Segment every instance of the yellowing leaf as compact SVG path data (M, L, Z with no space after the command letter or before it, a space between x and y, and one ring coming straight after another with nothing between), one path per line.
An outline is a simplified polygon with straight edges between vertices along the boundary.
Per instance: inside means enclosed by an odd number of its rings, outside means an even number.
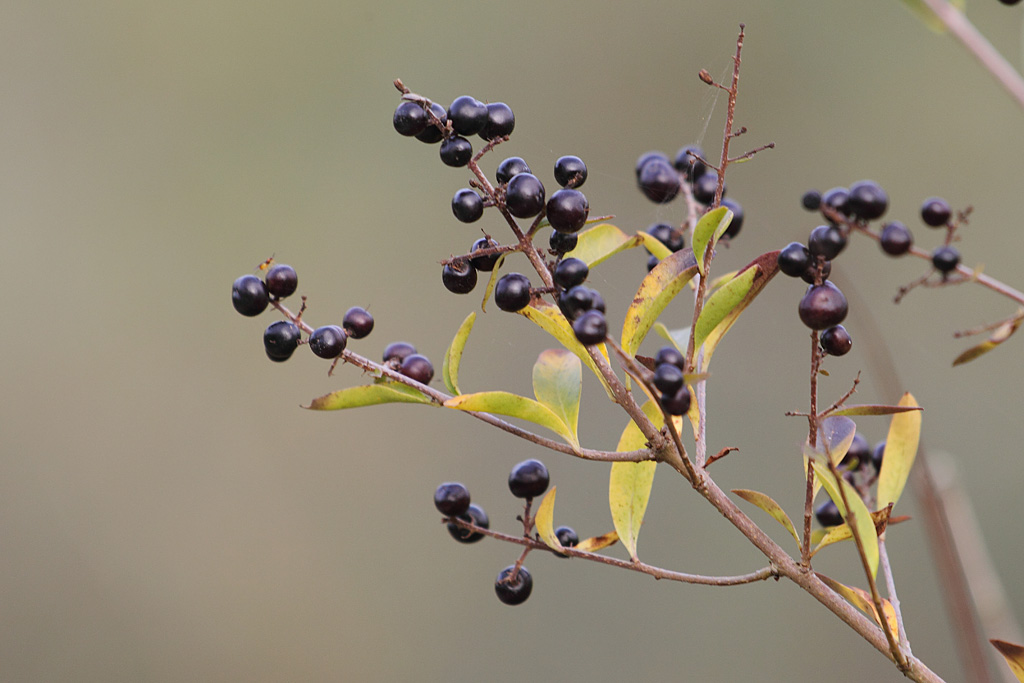
M737 489L733 489L732 492L747 501L755 505L764 511L781 524L791 533L799 547L801 542L793 523L783 509L771 498L765 494L753 490Z
M457 395L462 393L458 386L458 376L461 359L466 342L475 322L476 314L472 311L463 322L457 332L444 356L441 375L445 385L451 393Z
M693 252L687 248L674 253L663 259L643 280L626 314L622 332L622 348L629 354L634 354L654 323L670 302L683 288L697 272L697 265L693 258Z
M637 561L636 542L649 500L656 466L656 462L616 462L612 464L609 485L609 501L611 514L616 532L633 560ZM629 451L643 448L648 440L632 420L624 430L617 447L618 451ZM659 429L664 424L661 412L657 405L648 401L641 409Z
M483 412L523 419L547 428L564 438L571 445L578 448L579 444L571 429L549 408L534 400L504 391L490 391L456 396L446 401L444 407L466 411Z
M842 515L844 519L848 518L848 512L839 489L840 485L845 491L854 523L864 549L864 553L873 578L877 573L879 557L878 539L874 522L867 508L854 487L841 478L837 481L827 466L817 461L812 461L811 464L818 478Z
M1020 682L1024 682L1024 647L1009 642L991 638L990 642L1000 653L1005 659L1012 672Z
M898 501L906 483L918 449L922 417L920 412L913 411L894 415L891 420L878 482L877 492L878 506L882 507ZM906 393L898 403L902 406L918 406L917 402L910 393Z
M870 593L860 588L847 586L824 575L816 572L817 576L831 588L860 610L872 618L882 627L882 624ZM899 642L898 622L894 607L888 599L883 598L880 603L891 633L895 641Z
M571 326L558 308L554 304L541 300L533 300L531 304L518 312L536 324L551 335L589 367L602 383L609 397L614 398L611 390L584 346L577 340ZM607 350L603 343L597 347L604 357L608 358Z
M334 392L314 399L307 408L314 410L336 410L388 403L411 403L434 404L433 400L411 387L396 382L382 381L374 384L352 387Z
M845 521L843 524L822 530L820 534L812 534L812 542L813 548L810 554L814 555L821 549L835 543L841 542L852 538L852 533ZM890 508L887 507L871 513L872 518L875 528L876 535L880 535L889 523ZM892 524L908 518L903 517L892 520Z
M637 235L640 239L643 246L653 255L662 260L670 256L673 252L659 240L646 232L638 231Z
M673 345L676 349L685 355L690 332L690 327L681 328L676 330L670 330L661 322L659 321L654 324L654 329L657 334Z
M733 217L733 213L726 207L721 206L706 213L702 216L693 230L692 245L693 252L700 274L704 276L704 259L707 248L713 250L718 240L728 227Z
M548 408L568 427L574 438L578 443L578 420L582 381L582 367L579 358L566 349L551 349L541 353L533 369L533 383L535 396L539 402Z
M597 265L618 253L637 246L643 243L643 239L639 235L629 236L613 224L604 223L579 233L577 245L567 256L578 258L586 262L588 266L592 267Z
M912 406L870 405L855 405L841 408L829 413L829 416L875 416L888 415L912 411L920 411L921 407Z
M969 362L995 348L1004 342L1015 333L1024 321L1024 318L1019 317L1015 319L1008 321L994 330L989 339L977 345L966 350L957 357L953 362L953 366L955 366Z
M553 520L553 512L556 494L556 487L552 487L542 500L537 510L535 518L536 529L543 542L555 551L560 552L564 550L554 531Z
M501 254L495 263L493 268L481 302L481 311L486 312L486 304L490 298L498 280L500 277L500 269L504 261L507 254Z
M604 548L612 545L618 541L618 534L613 531L603 535L589 538L580 541L575 547L575 549L584 552L595 552Z

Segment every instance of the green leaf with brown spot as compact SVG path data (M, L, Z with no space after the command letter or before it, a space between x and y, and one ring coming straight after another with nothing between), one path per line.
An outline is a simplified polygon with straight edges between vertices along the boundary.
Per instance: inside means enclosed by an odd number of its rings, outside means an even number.
M697 273L697 265L693 258L693 252L688 248L671 254L660 262L643 280L627 311L623 325L621 344L626 353L634 354L657 319L671 301Z
M458 379L459 369L464 348L474 324L476 316L475 312L471 312L461 324L444 356L441 375L445 385L451 393L457 395L462 393L458 386Z
M614 526L619 538L633 559L637 559L636 543L647 507L656 467L656 463L652 461L643 462L616 462L612 464L609 485L609 504ZM636 424L631 421L624 430L617 446L617 451L629 451L645 448L647 440ZM659 408L649 400L641 409L659 429L663 424L663 417Z
M617 532L613 531L602 535L585 539L579 542L574 548L582 552L594 552L610 546L614 544L618 541L618 537Z
M770 497L765 494L753 490L737 489L733 489L732 492L747 501L758 507L767 513L789 531L794 538L799 549L801 542L799 536L791 520L782 508Z
M896 503L904 490L912 466L916 456L919 444L922 416L918 410L894 415L891 420L877 487L878 507L883 507L891 503ZM919 405L910 393L905 393L898 405L915 407Z
M987 340L962 352L953 362L953 366L960 365L971 361L992 350L1007 340L1014 334L1024 321L1024 318L1018 318L1008 321L996 329Z
M553 519L553 512L556 494L556 487L552 487L542 500L537 510L535 518L535 524L537 532L543 542L555 551L560 552L564 550L554 530Z
M872 577L876 576L879 560L878 539L874 522L872 517L856 489L842 478L837 480L825 464L816 460L811 462L817 477L822 483L829 496L835 504L844 519L848 519L852 514L854 526L864 548L864 554L871 572ZM840 492L840 485L846 494L846 498L849 502L849 512Z
M534 400L504 391L490 391L456 396L446 401L443 406L454 409L468 411L489 413L522 419L547 428L559 435L575 448L579 447L578 441L570 428L548 407Z
M992 638L989 642L995 647L1004 658L1012 672L1020 682L1024 682L1024 648L1023 646Z
M346 388L314 399L307 408L313 410L337 410L389 403L416 403L436 405L434 401L417 390L404 384L385 380L373 384Z
M533 369L533 384L535 396L539 402L551 410L568 428L578 444L578 419L582 385L582 366L579 358L565 349L550 349L541 353Z
M704 214L693 229L692 248L700 274L704 275L704 262L707 249L714 250L718 240L727 229L733 218L733 212L726 207L721 206Z
M605 379L584 346L577 340L571 326L556 306L544 300L533 300L531 304L518 312L547 332L557 340L567 349L579 358L600 380L608 396L614 400L612 392ZM604 359L608 358L607 350L604 343L597 346Z

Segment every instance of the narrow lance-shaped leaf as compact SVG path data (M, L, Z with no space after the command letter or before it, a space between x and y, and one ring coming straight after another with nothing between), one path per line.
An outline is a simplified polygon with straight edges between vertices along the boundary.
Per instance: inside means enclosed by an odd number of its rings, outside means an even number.
M565 256L578 258L586 262L588 266L593 267L601 263L617 253L636 247L643 243L643 239L640 235L628 236L615 225L604 223L579 233L576 247Z
M537 532L544 543L554 550L560 552L564 550L554 530L553 521L553 512L556 494L556 487L552 487L542 500L537 510L535 518L535 524Z
M793 523L783 509L770 497L765 494L753 490L737 489L733 489L732 492L747 501L757 506L777 521L791 533L799 548L801 542Z
M337 410L389 403L416 403L436 405L433 400L414 388L396 382L382 381L374 384L352 387L340 390L314 399L307 408L313 410Z
M657 257L659 261L669 257L673 252L662 242L653 236L643 231L638 231L637 235L640 239L643 246L653 255Z
M1015 319L1008 321L996 329L987 340L962 352L953 362L953 366L964 364L973 360L997 347L1008 339L1014 334L1024 321L1024 318L1019 317Z
M811 557L821 549L835 543L851 539L853 534L845 522L840 525L821 530L817 533L812 535L812 544ZM890 508L888 507L871 513L872 519L875 525L876 535L881 535L890 523L894 524L907 520L906 516L890 519Z
M729 282L725 284L707 299L694 328L694 350L704 347L702 370L706 370L710 363L715 348L740 315L753 301L778 271L777 259L778 251L763 254L745 267Z
M457 331L454 338L444 356L441 375L446 387L451 393L456 395L461 394L458 384L458 378L460 363L464 348L476 319L476 312L470 312Z
M878 506L882 507L897 502L903 491L918 450L922 417L921 412L913 411L894 415L891 420L878 482L877 490ZM902 406L918 406L917 402L910 393L906 393L898 403Z
M576 356L598 377L605 389L608 396L614 400L612 392L605 379L590 356L587 350L576 338L571 326L556 306L543 300L535 300L528 306L517 312L536 324L551 335ZM608 355L604 343L597 346L602 355L607 359Z
M693 231L692 248L700 274L705 276L704 265L704 259L707 249L714 250L718 240L727 229L733 218L733 212L726 207L721 206L704 214L698 222Z
M633 559L637 559L636 543L648 503L656 467L656 463L652 461L636 462L616 462L612 464L609 485L609 503L614 526L619 538ZM618 451L629 451L643 448L647 440L635 423L631 421L624 430L617 447ZM643 411L659 429L664 424L660 409L650 401L643 405Z
M815 451L823 455L827 454L833 464L838 465L846 455L853 441L856 431L856 425L850 418L843 416L831 416L824 419L819 423L818 436Z
M822 574L816 573L818 577L831 588L860 610L872 618L881 626L882 622L875 608L872 597L868 592L856 587L849 587ZM883 611L890 630L897 643L899 639L898 622L894 607L888 599L883 598L881 602Z
M585 539L579 542L574 549L584 552L594 552L610 546L614 544L618 541L618 537L617 532L613 531L602 535Z
M539 402L551 410L568 428L574 439L578 442L578 420L582 383L582 367L579 358L566 349L551 349L541 353L533 369L533 383L535 396Z
M655 332L660 336L673 345L676 349L685 354L690 332L690 327L687 327L674 330L669 330L662 322L658 321L654 325Z
M661 261L643 280L626 314L623 326L621 344L626 353L634 354L654 323L670 302L697 273L697 265L691 249L687 248L674 253Z
M920 411L921 407L915 406L868 405L855 405L841 408L829 413L829 416L878 416L889 415L912 411Z
M500 270L507 255L503 253L498 258L493 268L481 302L481 310L486 313L486 306L492 294L497 282L501 275Z
M483 412L523 419L547 428L564 438L570 444L578 449L579 445L572 431L551 409L534 400L504 391L490 391L456 396L446 401L444 407L466 411Z
M863 546L865 555L872 577L876 576L879 559L878 539L874 522L867 508L854 487L841 478L837 480L827 466L820 462L814 460L811 464L830 497L842 515L845 520L850 516L839 487L843 488L850 506L855 528Z
M1024 647L1005 641L991 638L990 642L1000 653L1006 661L1012 672L1020 682L1024 682Z

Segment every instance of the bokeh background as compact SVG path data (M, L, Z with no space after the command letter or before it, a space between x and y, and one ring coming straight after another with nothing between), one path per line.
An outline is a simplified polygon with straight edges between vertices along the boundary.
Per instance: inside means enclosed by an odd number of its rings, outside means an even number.
M726 101L695 78L700 67L727 78L738 22L748 24L737 121L751 130L737 146L778 145L728 174L729 194L747 208L743 234L721 258L725 269L805 236L817 221L798 207L801 193L873 177L891 193L890 217L905 220L926 249L940 242L916 220L920 200L933 194L976 209L961 245L965 261L1021 287L1023 114L952 38L933 35L895 1L785 2L480 3L195 1L156 2L32 0L0 7L0 259L7 311L0 346L0 681L305 681L902 680L897 671L818 604L785 582L724 589L657 583L644 576L544 555L530 557L535 594L523 607L506 608L493 596L493 578L519 551L495 542L458 546L441 527L430 497L439 481L463 480L500 530L515 531L518 503L506 492L507 471L527 456L543 456L559 489L557 518L587 536L608 531L607 468L536 450L463 415L407 405L319 415L299 408L315 396L364 381L351 367L328 379L325 364L304 351L280 366L265 359L260 334L275 314L243 319L228 304L230 282L272 254L297 268L313 324L335 322L353 304L370 307L378 327L351 348L375 358L389 341L407 339L437 361L479 294L459 297L442 290L437 261L467 248L480 231L454 221L448 203L469 173L442 166L436 149L393 133L394 77L443 104L462 94L511 104L518 118L514 137L484 164L489 173L505 155L523 155L546 183L555 157L575 153L588 162L590 206L629 231L681 216L681 205L650 205L635 188L632 164L643 151L719 142ZM1019 518L1022 352L1020 340L964 368L949 367L965 344L950 333L1011 314L1015 306L973 286L917 291L894 307L894 290L924 272L921 261L889 259L867 240L855 240L835 271L852 300L853 353L830 363L823 394L836 397L864 370L858 401L894 401L871 371L876 354L890 352L899 368L898 387L911 389L925 408L925 442L952 457L1016 614L1024 613L1024 589L1017 579L1024 546ZM763 489L797 516L802 495L799 447L806 424L782 414L806 405L807 336L795 313L802 286L783 277L747 312L719 351L710 394L712 448L741 448L713 468L723 487ZM639 548L645 561L694 573L740 573L764 566L758 553L667 469L658 477ZM891 530L890 547L915 652L951 681L962 676L922 526L917 520ZM462 388L529 391L530 366L550 340L520 318L493 311L479 319L464 362ZM1012 62L1020 65L1021 9L978 0L969 15ZM591 275L619 319L644 272L644 255L630 252ZM624 424L588 378L580 434L591 447L612 448ZM835 547L815 567L849 583L861 582L851 547ZM871 441L884 438L885 420L861 421ZM750 508L780 542L786 532ZM481 224L502 236L492 215Z

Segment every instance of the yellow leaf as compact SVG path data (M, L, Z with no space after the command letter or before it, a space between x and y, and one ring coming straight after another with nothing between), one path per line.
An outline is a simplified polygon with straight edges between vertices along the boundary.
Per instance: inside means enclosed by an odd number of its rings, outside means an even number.
M815 574L831 588L842 596L852 604L866 614L871 617L882 627L882 624L870 593L862 589L845 585L820 573ZM882 598L882 609L891 632L895 641L899 641L898 623L894 607L888 599Z
M854 523L864 549L865 555L872 577L876 576L879 559L878 537L873 519L866 506L854 487L841 478L837 480L827 466L817 461L812 461L811 464L817 476L840 512L845 520L852 515ZM850 505L849 514L840 491L840 485L845 492Z
M1009 642L996 639L993 639L989 642L1002 654L1011 670L1018 680L1024 682L1024 647Z
M622 348L629 354L634 354L654 323L670 302L683 288L697 272L697 266L691 250L687 248L674 253L665 258L647 274L632 301L624 319L621 341Z
M383 380L370 385L351 387L337 391L314 399L307 408L314 410L338 410L378 404L399 402L410 403L434 404L431 399L412 387L395 382Z
M554 304L541 300L535 300L528 306L518 312L557 339L563 346L574 354L594 372L604 387L608 396L614 400L614 396L605 379L590 356L587 350L576 338L572 328L559 309ZM604 343L596 346L607 361L608 358L607 350Z
M651 461L637 463L629 462L616 462L612 464L609 485L609 504L614 526L619 538L627 549L632 559L637 560L636 543L647 507L655 473L656 463ZM643 448L648 440L632 420L624 430L617 447L618 451L629 451ZM659 407L650 401L643 406L643 411L659 429L663 424L663 418Z
M443 403L445 407L459 410L490 413L523 419L545 427L560 435L573 447L578 448L579 444L573 431L559 416L546 406L534 400L504 391L490 391L456 396Z
M484 296L481 302L481 311L486 312L486 304L490 298L493 291L500 276L500 269L504 261L507 254L501 254L495 263L493 268L487 285L485 289Z
M574 549L584 552L595 552L604 548L612 545L618 541L618 536L616 532L612 531L603 535L585 539L579 542Z
M614 225L605 223L593 227L579 233L576 247L565 256L582 259L591 268L601 263L617 253L637 246L644 242L638 234L631 237Z
M953 362L953 366L960 365L975 359L1000 345L1016 332L1024 321L1024 317L1018 317L1018 318L1008 321L994 330L989 339L977 345L966 350L957 357ZM1017 315L1024 315L1023 311Z
M536 529L544 543L557 552L562 552L564 549L557 537L554 530L553 521L553 512L556 494L556 487L552 487L542 500L537 510L535 518Z
M896 414L892 417L886 443L881 470L879 476L877 492L878 504L880 508L898 501L904 489L918 449L922 417L919 411ZM902 406L918 406L917 402L910 393L906 393L898 403Z
M535 396L539 402L554 412L569 429L574 439L578 440L578 419L582 382L582 372L580 359L565 349L550 349L541 353L533 369L533 383Z
M791 533L799 547L801 542L793 523L783 509L771 498L765 494L753 490L737 489L733 489L732 492L747 501L755 505L764 511L781 524Z
M472 311L460 326L444 357L442 367L442 379L450 392L457 395L462 393L458 386L458 375L461 359L466 342L475 322L476 314Z

